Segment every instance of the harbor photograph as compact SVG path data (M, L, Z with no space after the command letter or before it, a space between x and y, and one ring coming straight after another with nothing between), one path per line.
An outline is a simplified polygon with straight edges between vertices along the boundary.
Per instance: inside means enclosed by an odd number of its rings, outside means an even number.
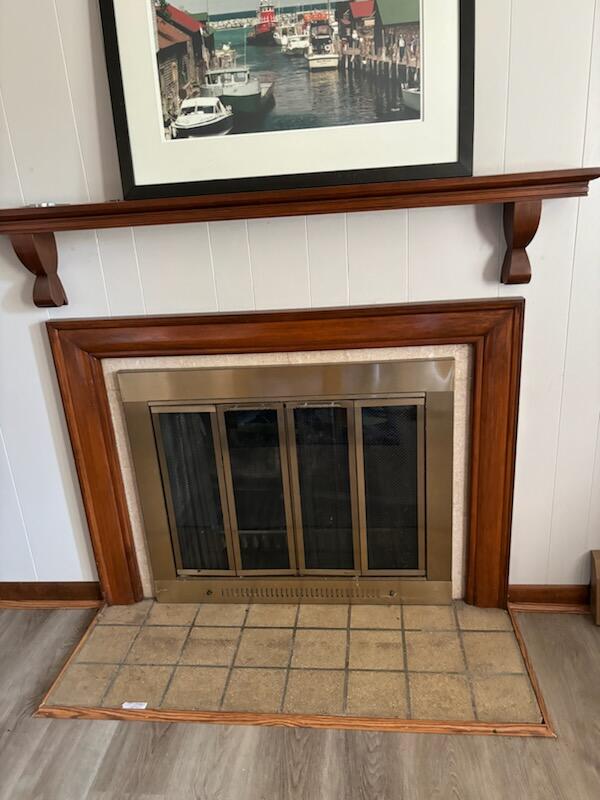
M347 0L340 2L273 3L268 0L187 0L178 4L150 0L153 13L156 59L165 140L172 140L229 135L420 120L421 116L421 23L420 0Z

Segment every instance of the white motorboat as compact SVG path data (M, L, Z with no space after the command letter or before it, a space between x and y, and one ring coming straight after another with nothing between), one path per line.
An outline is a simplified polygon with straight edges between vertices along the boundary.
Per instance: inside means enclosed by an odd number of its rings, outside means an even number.
M261 83L258 78L252 75L246 67L235 67L228 69L215 69L207 71L204 84L199 88L202 96L220 98L223 103L231 107L235 114L252 114L260 112L273 100L273 83Z
M340 60L340 56L335 47L333 30L331 26L328 22L319 21L312 24L310 31L309 48L305 51L304 56L308 63L308 67L310 71L323 70L338 69Z
M307 34L295 34L282 38L282 47L281 52L285 55L291 56L302 55L307 51L310 46L310 41Z
M402 94L403 104L408 108L419 113L421 112L421 92L420 88L402 88Z
M171 126L171 138L176 139L222 135L227 135L233 128L233 113L231 108L224 106L219 98L195 97L183 100L178 116Z

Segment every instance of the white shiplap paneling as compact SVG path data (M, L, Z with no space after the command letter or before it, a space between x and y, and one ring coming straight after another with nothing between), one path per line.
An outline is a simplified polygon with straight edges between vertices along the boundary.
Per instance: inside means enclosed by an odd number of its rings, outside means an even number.
M97 231L97 243L104 284L110 308L110 312L112 316L135 315L140 315L146 312L136 247L132 229L130 228L101 230Z
M354 305L402 302L408 300L408 213L405 209L379 212L366 212L348 215L347 226L349 293L350 303Z
M289 308L311 307L307 244L306 225L304 217L287 217L281 218L252 220L248 221L248 236L252 271L256 309Z
M498 174L504 172L506 113L508 97L511 21L511 4L520 0L478 0L476 11L476 37L475 68L476 72L473 171L475 175Z
M4 107L3 97L0 92L0 204L7 207L20 205L24 203L24 197L19 180L15 156Z
M203 222L185 225L171 225L135 228L134 235L146 308L149 314L161 314L216 310L216 294L213 276L207 224Z
M255 306L247 227L245 220L235 220L209 223L210 248L213 262L219 311L235 311L252 310Z
M98 0L53 0L56 5L60 41L68 80L68 88L90 197L96 200L120 199L122 195L103 46Z
M500 208L493 206L458 206L444 208L414 209L409 211L409 300L414 301L497 296L498 290L500 247Z
M33 560L29 546L28 538L20 504L10 466L2 432L0 428L0 581L35 581L37 577Z
M577 0L576 4L566 3L562 0L512 0L510 68L505 169L510 172L578 166L581 162L586 115L591 41L595 0Z
M12 477L20 504L38 579L42 580L92 580L96 574L82 511L81 502L44 325L48 315L45 310L35 308L31 302L31 280L14 255L6 238L0 236L0 366L2 374L0 382L0 425L2 429ZM19 550L23 543L14 542L8 545ZM5 537L8 532L2 528L0 535ZM72 315L77 316L77 309L72 309ZM19 529L11 528L15 536Z
M308 217L306 221L307 227L311 298L313 307L338 306L346 305L349 300L349 290L347 248L347 216L343 214L334 214L330 215L320 215Z
M56 238L59 255L61 279L68 288L69 305L58 308L52 308L47 311L51 317L68 317L105 316L110 314L110 306L100 254L96 231L77 231L57 234Z
M539 233L528 250L533 266L533 281L525 286L501 286L501 295L521 295L526 298L524 343L522 369L511 562L511 581L515 583L547 583L549 533L551 524L566 343L566 337L578 203L577 199L549 201L545 202Z
M75 127L73 113L54 4L52 0L39 0L25 12L23 4L2 0L0 7L0 85L26 203L31 203L52 200L58 202L80 202L90 198L84 175L77 131ZM89 85L89 91L93 93L94 87Z
M588 199L579 202L573 281L571 294L563 386L552 521L549 540L549 582L586 583L589 578L589 549L600 546L600 265L600 184L593 182ZM583 154L583 164L600 165L600 3L597 2L593 31L594 45L590 70L586 126Z

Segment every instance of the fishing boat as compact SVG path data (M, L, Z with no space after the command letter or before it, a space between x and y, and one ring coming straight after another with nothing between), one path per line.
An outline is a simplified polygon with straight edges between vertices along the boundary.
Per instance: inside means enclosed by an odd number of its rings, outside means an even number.
M247 41L248 45L257 46L276 46L275 34L277 26L274 4L268 0L259 0L258 19L252 30L247 37Z
M403 104L408 108L419 113L421 110L421 92L420 88L402 88L402 96Z
M235 114L255 114L267 109L273 102L273 83L262 82L245 67L235 67L228 69L213 69L206 72L204 84L200 88L200 94L204 97L219 98L224 105L230 106Z
M305 52L304 56L308 63L308 67L310 71L338 69L339 66L340 56L335 49L333 28L328 21L317 21L312 23L310 28L309 47Z
M183 100L178 116L171 126L171 139L178 139L222 135L227 135L233 128L233 113L230 107L225 107L218 97L194 97Z

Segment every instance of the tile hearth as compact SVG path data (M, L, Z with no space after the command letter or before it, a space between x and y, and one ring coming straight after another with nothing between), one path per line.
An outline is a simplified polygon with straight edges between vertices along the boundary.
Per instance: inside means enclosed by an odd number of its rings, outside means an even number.
M421 720L477 721L499 723L540 723L541 715L508 614L499 610L482 610L457 602L452 606L408 606L159 604L146 600L133 606L106 608L47 699L46 706L121 708L123 703L147 703L147 708L195 711L220 711L374 717Z

